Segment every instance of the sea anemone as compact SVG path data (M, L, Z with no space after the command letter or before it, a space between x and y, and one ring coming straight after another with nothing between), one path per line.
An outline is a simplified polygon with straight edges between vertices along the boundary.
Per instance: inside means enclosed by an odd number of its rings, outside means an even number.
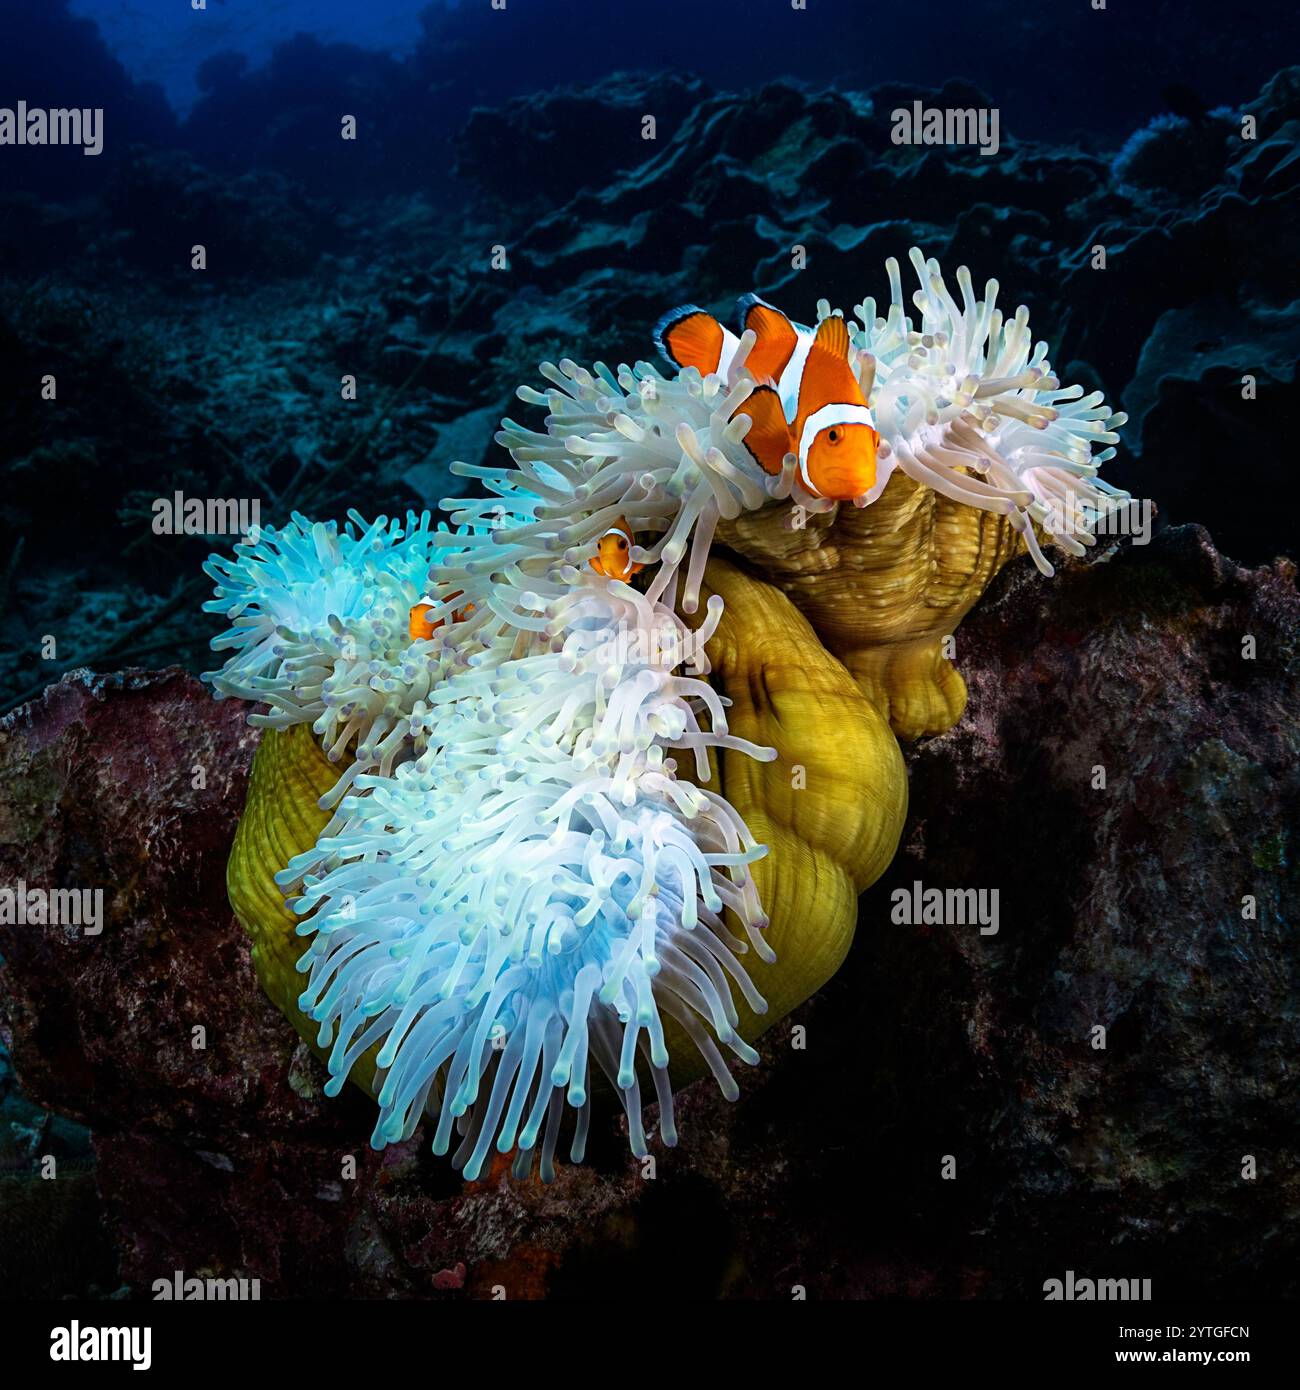
M213 554L203 568L215 582L215 597L202 606L229 619L231 628L211 642L214 650L234 650L220 671L203 674L218 698L234 696L269 706L269 713L249 716L252 724L277 730L308 722L333 762L348 757L348 770L339 785L339 795L358 774L374 767L386 772L411 748L409 712L440 678L448 659L445 642L412 644L408 630L409 611L422 593L434 551L429 513L409 514L403 523L383 517L368 523L354 511L342 532L335 523L312 523L297 513L283 529L259 528L236 546L233 560Z
M851 335L860 354L858 374L900 468L914 480L963 505L1007 516L1043 575L1054 573L1035 534L1039 528L1050 542L1076 556L1092 543L1097 521L1128 500L1128 495L1098 477L1101 465L1113 456L1124 416L1106 408L1101 391L1085 395L1081 386L1063 387L1052 372L1046 341L1034 341L1023 304L1008 321L996 307L999 283L989 279L982 299L976 300L968 268L959 266L956 276L963 303L956 304L936 262L913 247L909 257L921 284L912 299L921 317L916 324L904 310L898 263L891 257L886 263L892 298L885 318L876 317L874 299L866 299L855 311L863 324Z
M965 707L966 689L953 660L953 633L1003 564L1026 550L1045 576L1054 573L1044 546L1079 555L1092 545L1097 524L1131 499L1098 476L1127 417L1108 409L1099 393L1061 384L1051 369L1045 342L1033 340L1023 305L1007 320L996 307L998 284L991 280L978 300L966 268L957 270L960 306L934 263L913 249L910 257L921 286L912 297L918 318L905 311L898 263L886 262L891 295L884 318L871 298L859 305L850 331L859 378L896 469L878 499L865 509L840 507L830 514L791 517L774 508L744 514L719 528L719 539L785 591L902 739L942 733L956 722Z
M756 1034L821 985L849 948L859 894L893 856L907 800L902 760L885 715L901 733L953 718L951 688L907 705L886 674L904 668L906 688L942 681L931 655L935 622L956 622L1001 563L1022 548L1049 574L1042 543L1081 552L1096 518L1122 497L1095 477L1119 422L1096 397L1060 387L1021 310L1007 322L959 270L962 307L917 252L919 325L904 314L896 263L888 263L893 299L884 320L866 300L852 329L852 362L881 426L883 471L872 501L842 509L804 491L789 457L778 475L765 474L745 450L748 332L723 378L689 369L667 378L652 366L542 365L547 391L520 388L521 399L548 411L540 431L503 421L510 467L451 466L487 494L444 501L450 524L352 520L343 531L299 518L208 564L233 631L213 645L234 650L213 687L270 707L229 872L232 901L254 940L254 958L268 991L328 1060L331 1095L351 1076L378 1099L375 1147L408 1138L427 1112L434 1120L434 1145L473 1179L495 1149L549 1179L565 1111L575 1115L570 1157L582 1159L597 1074L620 1095L634 1154L646 1154L640 1076L652 1081L663 1142L675 1143L671 1082L694 1072L689 1052L735 1097L725 1052L752 1064ZM630 555L649 569L634 587L587 565L615 521L642 538ZM860 637L865 620L908 658L874 672ZM764 565L763 579L709 555L715 539ZM840 601L818 608L817 586L871 615L844 634ZM412 604L427 603L434 636L412 642L406 624ZM880 581L865 591L843 583L867 571ZM352 758L334 787L324 764Z
M385 1072L374 1146L407 1138L419 1122L437 1077L444 1091L433 1150L445 1154L453 1121L469 1115L455 1165L476 1178L493 1141L503 1154L518 1144L520 1172L528 1169L543 1123L542 1174L549 1178L564 1098L579 1112L571 1157L581 1160L590 1104L589 1055L616 1087L626 1106L633 1153L645 1154L636 1066L639 1053L649 1067L661 1108L660 1133L674 1143L662 1010L678 1020L730 1095L736 1088L709 1034L746 1062L758 1057L739 1035L728 976L753 1009L765 1007L735 952L772 957L761 937L764 920L748 866L764 851L720 795L678 780L667 748L684 748L707 779L706 749L727 747L765 758L775 755L728 735L724 708L707 682L673 672L678 660L698 660L722 613L716 598L702 627L692 634L666 608L589 572L571 584L561 627L533 654L458 671L430 693L419 721L427 750L386 776L362 776L339 808L337 827L277 876L283 887L301 885L295 906L312 941L297 965L309 978L298 1005L319 1027L336 1092L363 1052L382 1042L375 1064ZM741 924L740 940L723 923L724 908Z

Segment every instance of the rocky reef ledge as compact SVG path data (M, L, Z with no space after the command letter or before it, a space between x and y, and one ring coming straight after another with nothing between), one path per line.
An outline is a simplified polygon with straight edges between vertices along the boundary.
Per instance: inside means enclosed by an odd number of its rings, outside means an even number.
M1148 548L1114 547L1042 581L1025 559L1010 565L959 631L956 660L970 687L970 707L955 730L909 749L912 808L896 864L863 900L857 942L836 979L766 1037L732 1107L706 1082L682 1093L676 1151L651 1138L654 1176L626 1153L615 1105L597 1117L587 1167L565 1167L553 1187L510 1181L502 1164L469 1185L428 1154L424 1135L377 1155L367 1148L373 1106L356 1092L324 1098L324 1071L261 992L224 891L225 865L256 737L237 701L218 704L185 672L73 673L0 722L0 887L105 889L103 932L0 921L0 1025L24 1094L93 1131L98 1202L84 1219L102 1223L118 1252L121 1282L136 1296L174 1275L259 1278L263 1297L543 1296L788 1297L936 1296L1037 1297L1052 1277L1151 1277L1155 1294L1296 1297L1300 1216L1295 1065L1298 1048L1295 830L1300 799L1300 601L1289 561L1246 571L1218 554L1203 529L1167 529ZM894 921L929 888L997 890L995 927Z

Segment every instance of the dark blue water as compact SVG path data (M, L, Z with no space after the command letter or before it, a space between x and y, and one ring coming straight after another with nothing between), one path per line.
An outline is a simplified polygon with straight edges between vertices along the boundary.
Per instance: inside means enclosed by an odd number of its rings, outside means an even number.
M659 0L645 8L618 0L508 0L503 12L483 0L445 0L424 6L399 0L210 0L201 12L178 0L2 0L5 42L0 52L0 91L22 89L30 103L98 94L113 98L133 132L143 128L128 96L132 87L153 87L170 114L183 120L203 98L205 64L238 55L250 75L274 65L276 48L304 35L336 50L317 59L317 75L366 67L365 53L382 59L373 70L390 74L407 105L439 125L478 102L627 69L696 74L714 86L742 89L781 75L816 84L864 90L888 82L939 84L956 77L975 83L1001 108L1006 126L1025 138L1118 136L1168 105L1162 94L1172 84L1187 84L1207 106L1244 101L1297 47L1293 5L1286 0L1261 0L1250 7L1250 23L1229 23L1218 0L1149 0L1094 10L1086 0L1032 6L1013 0L882 5L860 0L810 0L798 11L789 0Z
M1191 80L1212 103L1240 100L1275 64L1293 6L1268 0L1251 6L1250 24L1227 25L1217 0L1151 0L1094 11L1086 0L1033 6L1008 0L882 4L861 0L810 0L797 12L788 0L663 0L642 9L624 0L509 0L504 11L492 11L488 0L453 0L427 5L401 0L209 0L201 13L182 0L70 0L70 13L95 21L107 46L135 81L157 82L176 111L185 113L197 96L196 72L214 54L237 51L255 67L268 61L276 45L303 33L408 59L427 28L457 45L456 67L471 70L484 91L519 90L619 67L691 71L719 84L740 85L780 74L865 87L889 80L937 82L952 75L975 81L1034 125L1106 126L1150 111L1163 85Z
M193 11L188 0L71 0L70 14L94 21L109 49L135 81L159 83L175 111L186 113L198 94L196 72L207 59L221 52L239 52L255 66L267 63L275 46L304 31L326 42L350 42L397 55L410 53L420 36L420 4L404 0L374 0L361 6L354 0L274 0L209 0L204 12Z

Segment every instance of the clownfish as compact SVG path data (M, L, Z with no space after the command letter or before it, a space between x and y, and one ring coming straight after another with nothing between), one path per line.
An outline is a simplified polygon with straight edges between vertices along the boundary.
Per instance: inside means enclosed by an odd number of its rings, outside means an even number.
M752 293L739 300L740 331L753 330L757 340L743 366L759 383L734 415L746 415L753 421L743 443L751 455L768 474L780 474L786 454L795 455L800 481L809 493L829 500L870 502L880 496L893 464L878 465L879 432L849 361L849 335L844 319L829 316L814 330L794 322ZM713 316L689 304L664 315L654 330L656 345L668 361L679 368L694 366L702 373L727 374L740 341Z
M408 629L411 640L427 640L444 625L442 619L429 623L427 616L431 609L438 601L427 595L421 601L411 608L408 623ZM470 603L452 613L452 622L460 622L474 611L475 604ZM462 591L458 591L448 596L452 598L459 597Z
M599 539L597 556L588 561L596 572L610 578L626 582L630 577L644 569L644 565L631 559L630 551L634 541L633 534L625 518L621 517Z

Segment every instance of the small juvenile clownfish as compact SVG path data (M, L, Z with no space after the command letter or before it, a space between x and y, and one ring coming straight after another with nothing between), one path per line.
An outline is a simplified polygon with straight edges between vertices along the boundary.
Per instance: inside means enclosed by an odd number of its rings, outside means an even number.
M588 562L596 572L610 578L626 582L633 575L644 569L644 564L631 560L631 548L634 542L633 534L625 518L620 517L601 537L598 543L598 554Z
M411 608L408 623L408 629L411 640L427 640L444 625L442 619L429 623L427 616L430 610L438 601L427 595L421 601ZM460 622L474 611L475 604L470 603L452 613L452 622ZM462 591L458 591L448 597L452 598L459 597Z
M753 330L757 339L743 367L759 384L734 414L747 416L753 421L743 443L751 455L768 474L780 474L787 453L795 456L801 483L812 495L838 501L872 502L881 494L894 465L878 463L879 432L849 361L849 335L843 318L826 317L816 330L795 323L752 293L739 300L740 331ZM740 339L699 307L687 304L666 314L655 327L656 345L669 362L680 368L694 366L704 373L728 373Z

